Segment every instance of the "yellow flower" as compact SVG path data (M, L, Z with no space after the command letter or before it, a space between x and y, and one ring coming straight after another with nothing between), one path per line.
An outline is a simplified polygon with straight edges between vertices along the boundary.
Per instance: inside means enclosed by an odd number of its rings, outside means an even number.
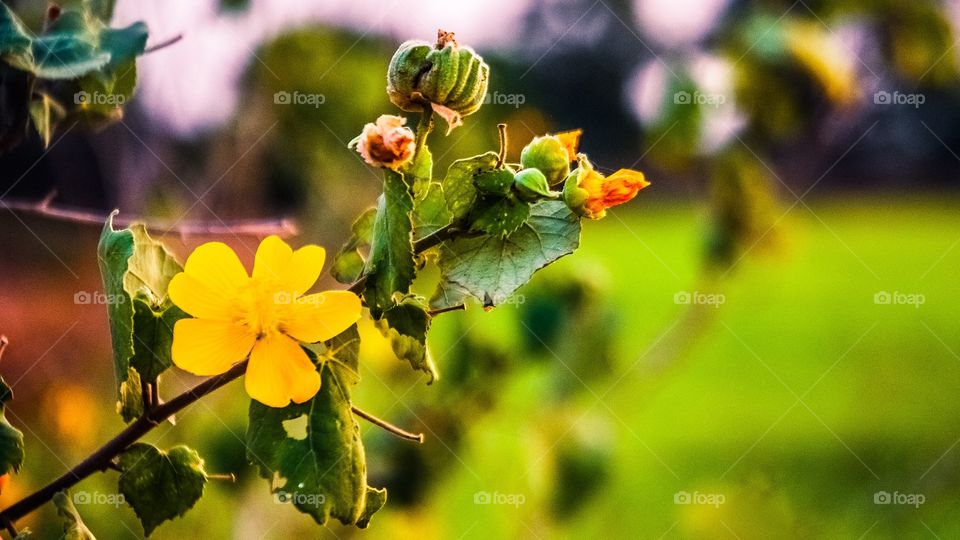
M254 399L271 407L283 407L292 402L302 403L312 398L320 388L320 374L298 342L310 343L328 340L345 330L360 318L361 304L357 295L347 291L331 291L304 295L317 281L324 263L325 251L320 246L308 245L294 251L276 235L264 238L257 251L251 277L232 249L223 243L213 242L201 245L188 258L183 271L172 278L168 288L169 296L176 305L195 318L182 319L175 324L172 351L173 362L180 368L197 375L210 376L225 372L238 362L249 356L245 380L246 391Z
M563 199L570 208L580 215L592 219L602 219L606 214L606 209L632 200L639 191L650 185L641 172L628 169L621 169L609 176L605 176L595 170L585 156L580 155L578 168L567 177L563 192Z

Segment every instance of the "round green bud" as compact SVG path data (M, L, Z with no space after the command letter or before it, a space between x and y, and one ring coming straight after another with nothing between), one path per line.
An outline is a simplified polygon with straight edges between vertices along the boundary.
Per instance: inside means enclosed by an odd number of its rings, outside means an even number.
M558 137L550 135L535 138L521 151L521 163L525 169L533 168L538 169L545 175L549 185L559 184L570 172L569 162L570 158L567 150L563 145Z
M528 202L533 202L541 198L557 198L559 194L550 190L547 178L539 169L533 168L527 168L522 170L514 176L514 185L520 198Z
M577 214L583 216L587 216L586 204L590 195L588 191L580 186L580 181L581 173L588 172L586 167L579 167L569 173L565 180L562 192L562 198L566 205Z

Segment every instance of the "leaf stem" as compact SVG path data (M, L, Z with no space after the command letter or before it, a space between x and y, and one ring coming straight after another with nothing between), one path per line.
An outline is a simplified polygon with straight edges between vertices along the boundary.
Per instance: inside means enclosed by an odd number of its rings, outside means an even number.
M351 409L353 413L392 434L404 439L418 442L422 444L424 441L424 433L419 433L415 434L407 431L360 409L353 405Z

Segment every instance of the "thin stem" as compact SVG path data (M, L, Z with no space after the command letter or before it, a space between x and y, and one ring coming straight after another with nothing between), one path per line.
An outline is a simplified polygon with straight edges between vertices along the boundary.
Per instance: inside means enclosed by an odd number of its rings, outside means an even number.
M433 118L433 112L432 105L428 102L424 102L423 109L417 129L416 134L416 140L415 155L419 156L421 151L426 147L427 140L434 127Z
M281 219L243 220L223 222L185 221L174 222L149 220L151 231L159 234L210 235L234 234L239 235L262 236L277 235L284 238L298 234L297 224L292 219L282 218ZM31 201L13 198L0 198L0 205L13 211L76 223L102 226L106 219L105 214L77 208L55 206L51 204L55 191L40 201ZM125 227L134 222L144 221L144 218L131 218L127 219L118 217L113 221L116 226Z
M504 164L506 160L508 143L507 124L501 123L496 127L498 128L499 144L499 150L498 155L497 168L501 168Z
M6 349L9 344L9 342L8 338L4 335L0 335L0 359L2 359L2 357Z
M141 380L141 395L144 408L144 414L149 415L154 407L154 403L152 397L151 384L145 380Z
M394 435L407 440L415 441L422 444L425 438L422 433L415 434L407 431L360 409L353 405L351 408L354 414L364 419Z
M146 48L143 54L149 54L170 46L178 42L184 38L183 34L178 34L178 35L156 44Z
M466 308L465 304L457 304L459 305L450 306L433 310L428 311L428 314L432 317L445 313L454 311L465 310Z
M226 481L232 482L236 482L236 476L232 473L225 473L221 474L206 474L207 479Z
M12 539L18 537L19 533L12 522L7 520L2 523L3 528L9 533Z

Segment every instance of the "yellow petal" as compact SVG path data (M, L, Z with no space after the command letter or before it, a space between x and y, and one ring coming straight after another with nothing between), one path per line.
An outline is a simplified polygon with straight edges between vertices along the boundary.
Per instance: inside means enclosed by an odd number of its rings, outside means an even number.
M185 272L181 272L173 277L168 286L168 294L174 304L194 317L206 319L229 320L233 318L234 312L231 300L220 290L213 289L201 281Z
M289 245L275 235L271 235L264 239L260 244L256 253L253 271L253 277L257 279L279 279L289 264L291 256L293 252Z
M361 308L360 299L353 293L346 291L328 291L302 297L289 306L289 311L285 313L280 325L281 331L301 341L310 343L328 340L344 331L360 318Z
M325 261L325 250L321 247L314 245L306 245L293 252L288 265L282 277L281 282L286 290L301 295L310 290L319 278Z
M198 319L181 319L175 323L172 350L172 358L174 363L183 370L199 375L208 376L215 375L225 372L235 363L243 359L250 351L254 344L256 337L245 328L237 324L221 321Z
M575 161L577 158L579 143L582 133L581 129L572 130L558 133L555 136L560 140L561 144L567 152L569 161Z
M220 242L210 242L199 246L188 258L184 267L186 273L200 281L211 289L220 292L224 297L229 297L249 281L249 276L236 254L229 246Z
M258 341L251 354L245 378L245 387L251 398L271 407L285 407L292 400L297 403L302 403L312 398L320 388L320 376L312 362L296 341L280 334L273 334Z
M266 238L262 241L257 251L253 273L253 278L273 281L280 290L293 293L294 297L306 293L315 283L319 277L325 260L325 252L323 248L313 245L308 245L294 251L281 239L274 235Z

